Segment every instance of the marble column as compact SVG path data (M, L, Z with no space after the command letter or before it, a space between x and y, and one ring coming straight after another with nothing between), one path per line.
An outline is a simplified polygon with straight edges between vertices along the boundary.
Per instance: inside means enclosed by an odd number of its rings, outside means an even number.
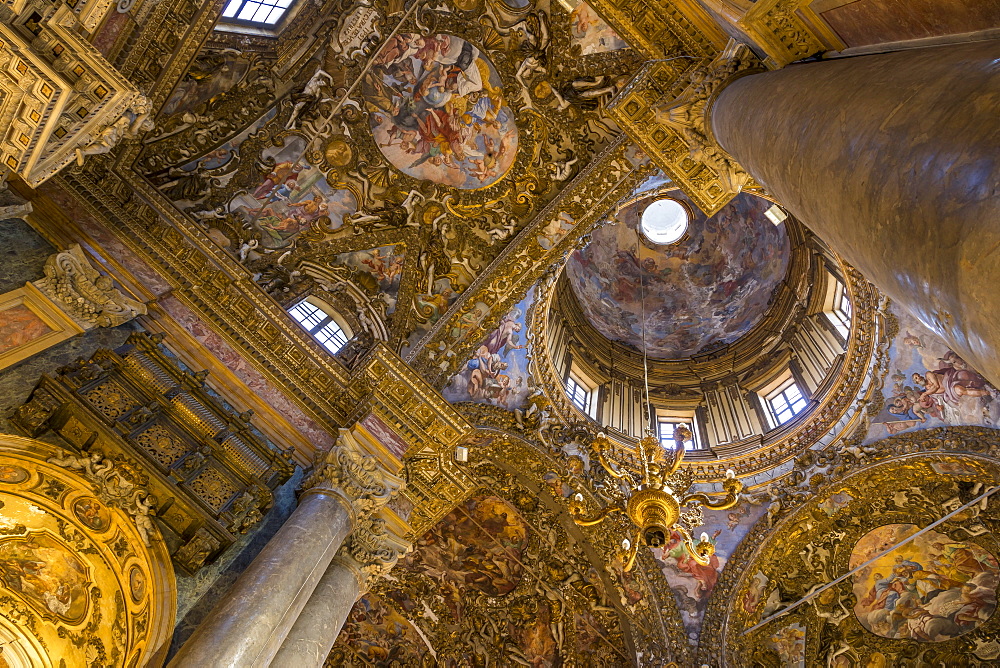
M995 384L1000 385L1000 237L1000 59L1000 41L996 40L792 65L777 71L740 77L720 91L709 109L710 125L717 143L810 229L900 305L904 307Z
M367 591L373 582L387 573L396 563L397 559L411 549L411 545L396 533L387 529L383 518L371 518L360 523L330 564L270 665L274 668L320 668L329 654L357 598Z
M237 580L230 591L196 630L169 664L170 668L246 668L267 666L320 581L344 540L356 525L384 506L402 486L402 480L381 467L377 459L365 453L349 430L341 430L337 444L328 452L321 454L305 482L299 505L286 522Z

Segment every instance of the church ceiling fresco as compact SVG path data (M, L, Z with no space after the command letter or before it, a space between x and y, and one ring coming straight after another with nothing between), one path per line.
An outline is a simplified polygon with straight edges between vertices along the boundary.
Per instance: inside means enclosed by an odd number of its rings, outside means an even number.
M767 506L752 498L727 511L705 510L704 515L704 525L697 531L706 533L716 550L706 565L697 562L683 546L679 532L672 532L667 544L661 548L650 548L656 561L676 599L678 608L683 620L689 643L693 645L697 644L703 617L710 597L721 573L730 556L753 525L765 512Z
M664 666L685 653L664 645L665 626L680 633L669 591L659 580L652 559L645 558L634 572L624 573L621 564L597 555L613 552L612 540L587 542L561 514L562 483L540 482L552 465L524 442L506 437L486 439L472 449L470 466L486 488L471 496L415 541L414 551L399 562L390 579L358 601L326 665L388 665L393 657L407 665L522 665L526 666L627 665L638 659L642 665ZM525 469L537 470L537 477Z
M275 83L276 62L221 36L201 52L162 110L159 132L138 159L151 180L278 299L293 299L331 278L316 268L333 269L350 253L391 245L412 259L400 269L398 297L408 308L382 310L393 345L414 347L510 241L619 135L603 113L604 106L638 66L638 56L592 17L558 3L515 7L493 0L447 6L412 5L404 13L390 3L366 8L345 7L338 32L316 46L290 82ZM572 213L542 226L537 235L542 252L555 246L579 220ZM265 110L260 101L277 96L277 106ZM368 36L345 46L347 34Z
M540 392L534 388L529 367L528 332L526 325L529 310L533 307L535 289L531 288L526 297L513 308L501 321L500 325L483 340L473 357L468 360L463 370L451 378L449 384L443 391L444 397L450 401L470 401L489 404L512 410L521 408L529 394ZM484 303L482 309L489 309Z
M572 44L580 46L582 55L607 52L627 48L627 44L594 10L588 3L577 0L566 0L565 4L574 7L571 14L572 28Z
M882 391L883 405L873 420L868 435L869 441L897 433L946 425L979 425L994 428L1000 421L1000 403L997 390L980 374L911 316L898 307L892 307L899 328L889 351L889 373Z
M604 337L643 349L640 286L646 295L646 348L651 356L670 359L688 357L715 346L731 343L752 328L765 314L774 288L785 278L791 247L782 227L771 224L763 214L772 203L752 195L742 193L709 219L695 207L686 235L678 244L656 248L640 241L636 228L642 211L651 200L646 198L617 212L616 221L593 232L591 244L573 253L567 265L567 276L586 317Z
M1000 549L1000 500L994 495L971 504L990 488L1000 470L1000 441L993 430L971 427L953 427L906 433L864 446L848 443L837 451L800 457L790 475L757 493L756 499L766 510L731 554L707 606L699 650L699 662L773 666L868 666L952 664L975 666L993 665L1000 656L1000 646L994 641L1000 622L995 615ZM967 504L968 508L936 527L922 528ZM856 572L821 591L817 589L856 568ZM793 606L800 598L813 594L805 604Z

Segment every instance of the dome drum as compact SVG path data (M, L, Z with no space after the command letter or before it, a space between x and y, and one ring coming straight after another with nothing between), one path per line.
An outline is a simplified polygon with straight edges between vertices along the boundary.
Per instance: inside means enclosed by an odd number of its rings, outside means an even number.
M690 430L692 438L685 442L688 460L704 479L722 479L726 462L741 461L740 467L769 467L812 443L851 409L861 378L846 388L844 381L852 368L870 365L880 327L875 326L872 288L793 218L783 221L776 246L783 236L788 255L781 260L785 272L773 279L756 321L733 340L725 329L712 330L699 348L668 357L664 347L649 346L649 405L644 400L641 329L628 301L621 300L634 292L635 302L640 300L640 283L625 284L614 271L643 271L642 290L648 278L662 286L646 291L647 318L665 307L649 294L668 294L673 281L688 281L691 261L684 244L699 243L698 225L716 226L717 221L697 218L679 245L666 247L677 256L672 271L649 276L667 264L652 254L634 225L637 216L627 208L634 200L619 210L613 220L597 230L589 246L571 256L563 273L540 297L547 308L536 308L531 326L545 344L537 346L534 367L560 410L595 422L621 442L633 445L650 424L662 442L670 442L678 425ZM837 330L830 312L835 287L854 307L853 322L847 335ZM571 378L587 387L593 410L583 411L566 399L562 386ZM616 339L607 335L606 321L632 322L641 335ZM742 211L761 216L754 229L775 228L763 215L770 203L739 203ZM577 289L582 281L605 286L604 300L595 300ZM611 264L596 262L586 254L603 241L605 246L592 252L611 259ZM669 338L669 321L646 320L654 331L657 326ZM723 275L733 267L720 267L717 256L714 270ZM728 224L743 224L740 217L732 213ZM745 247L736 246L732 257L740 258ZM746 234L741 244L757 243ZM617 249L607 246L612 241L621 243Z

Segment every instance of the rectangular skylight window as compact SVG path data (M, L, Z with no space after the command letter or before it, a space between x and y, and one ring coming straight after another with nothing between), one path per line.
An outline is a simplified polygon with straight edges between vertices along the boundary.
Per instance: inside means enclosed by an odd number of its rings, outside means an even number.
M294 0L229 0L224 9L222 17L232 22L245 23L267 26L275 25L282 17Z

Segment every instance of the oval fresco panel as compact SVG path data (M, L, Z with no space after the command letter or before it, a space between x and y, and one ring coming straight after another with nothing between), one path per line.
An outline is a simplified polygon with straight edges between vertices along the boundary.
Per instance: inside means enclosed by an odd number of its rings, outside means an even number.
M23 468L15 465L5 464L0 465L0 482L11 484L18 484L28 479L29 475L27 471Z
M111 522L110 515L107 509L103 507L98 500L91 497L84 497L75 501L72 507L75 515L81 522L89 528L97 532L102 532L107 530L110 526Z
M996 557L975 543L957 542L938 532L929 531L878 559L855 574L853 588L857 601L854 611L861 624L872 633L890 639L908 639L925 642L939 642L951 639L973 630L991 617L997 607L996 589L1000 579L1000 571ZM910 524L893 524L874 529L859 540L852 553L850 563L852 569L919 530L917 526Z
M67 623L79 623L85 616L89 602L88 588L90 581L87 567L68 547L46 532L32 532L24 536L0 539L0 575L6 588L18 594L21 598L44 614L54 615Z
M462 189L476 189L490 186L504 176L513 164L518 144L518 134L513 115L503 96L503 84L495 67L478 48L458 37L446 34L425 36L405 32L389 40L364 81L364 93L370 112L370 122L375 142L389 162L409 176Z

